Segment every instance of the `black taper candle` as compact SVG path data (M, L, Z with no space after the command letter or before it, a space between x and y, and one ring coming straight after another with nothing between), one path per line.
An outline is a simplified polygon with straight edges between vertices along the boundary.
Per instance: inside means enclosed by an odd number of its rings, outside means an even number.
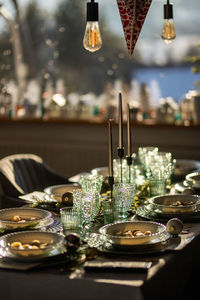
M113 186L114 182L113 171L113 153L112 136L112 121L110 118L108 121L108 146L109 150L108 148L109 154L109 169L108 167L109 171L108 181L111 191L111 196L110 196L112 200L113 194Z

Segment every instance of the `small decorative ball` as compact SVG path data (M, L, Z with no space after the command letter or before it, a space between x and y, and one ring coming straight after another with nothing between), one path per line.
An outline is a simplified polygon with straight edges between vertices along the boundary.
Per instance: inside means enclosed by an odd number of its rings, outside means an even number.
M73 193L71 192L67 192L63 194L62 197L62 203L67 203L69 205L73 205Z
M73 233L66 235L64 239L64 244L67 249L75 250L79 248L80 244L80 238L76 233Z
M178 236L181 232L183 229L183 224L180 219L176 218L173 218L169 220L166 225L167 232L174 236Z

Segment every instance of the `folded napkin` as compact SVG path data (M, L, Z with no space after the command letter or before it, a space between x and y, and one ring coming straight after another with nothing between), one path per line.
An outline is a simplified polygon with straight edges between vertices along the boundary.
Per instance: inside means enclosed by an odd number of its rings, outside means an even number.
M34 191L34 192L27 194L19 196L20 199L30 202L41 201L45 201L45 194L44 192Z
M138 270L144 271L150 268L152 264L152 262L138 261L86 261L84 265L85 272L86 271L129 271L133 269Z

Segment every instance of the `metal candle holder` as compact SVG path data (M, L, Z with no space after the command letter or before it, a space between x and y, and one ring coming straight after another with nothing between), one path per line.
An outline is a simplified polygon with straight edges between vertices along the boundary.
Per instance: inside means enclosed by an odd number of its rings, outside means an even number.
M122 165L122 160L124 156L124 148L120 148L116 149L118 150L118 156L120 159L121 174L121 184L123 180L122 179L122 168L123 170Z
M132 157L130 156L126 156L127 163L128 167L129 177L129 184L131 182L131 178L130 174L131 170L130 170L132 163Z

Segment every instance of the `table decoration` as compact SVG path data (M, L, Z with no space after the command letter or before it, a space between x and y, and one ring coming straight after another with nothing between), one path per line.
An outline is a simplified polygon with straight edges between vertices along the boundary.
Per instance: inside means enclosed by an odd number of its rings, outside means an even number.
M175 218L171 219L167 222L166 227L167 231L173 236L177 236L177 233L178 235L181 231L182 233L183 227L183 223L178 218Z
M135 46L141 30L147 14L152 0L117 0L118 7L120 15L126 41L129 54L130 55L132 55Z
M35 200L33 203L29 204L29 207L32 208L38 208L45 209L49 210L53 212L59 212L60 208L64 207L67 205L64 203L59 203L54 201L40 200Z
M137 187L134 197L134 200L131 206L131 210L135 212L136 208L141 205L143 205L148 198L149 196L149 185L148 181L145 181L143 184L135 186Z

